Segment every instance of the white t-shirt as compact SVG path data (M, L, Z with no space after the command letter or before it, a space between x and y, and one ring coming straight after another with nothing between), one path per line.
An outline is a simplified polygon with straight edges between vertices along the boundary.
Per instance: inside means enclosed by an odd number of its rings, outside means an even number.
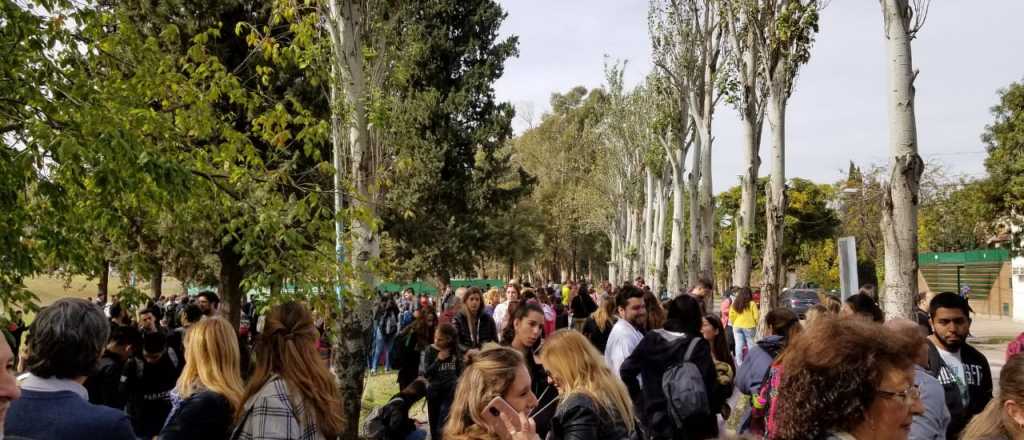
M613 327L608 338L604 355L606 363L615 376L619 378L619 369L622 363L631 355L633 351L643 338L643 334L635 328L625 319L619 319Z
M969 402L969 392L966 377L966 373L959 351L955 353L949 352L939 347L936 347L939 354L945 364L953 375L956 381L958 389L960 393L963 404L966 408Z

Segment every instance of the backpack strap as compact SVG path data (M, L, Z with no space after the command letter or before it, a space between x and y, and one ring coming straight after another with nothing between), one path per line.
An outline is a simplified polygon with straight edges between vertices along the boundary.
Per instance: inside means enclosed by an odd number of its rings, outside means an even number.
M689 343L687 350L684 357L684 362L690 362L691 357L694 350L696 346L698 341L698 337L694 336Z

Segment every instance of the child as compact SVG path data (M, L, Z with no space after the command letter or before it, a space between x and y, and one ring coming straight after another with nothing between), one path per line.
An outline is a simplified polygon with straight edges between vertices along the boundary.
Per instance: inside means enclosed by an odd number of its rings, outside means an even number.
M454 326L448 323L438 325L434 338L434 344L430 346L423 352L420 366L420 373L428 382L427 394L428 416L432 439L440 439L443 426L453 399L456 385L462 369L462 363L457 344L457 332Z

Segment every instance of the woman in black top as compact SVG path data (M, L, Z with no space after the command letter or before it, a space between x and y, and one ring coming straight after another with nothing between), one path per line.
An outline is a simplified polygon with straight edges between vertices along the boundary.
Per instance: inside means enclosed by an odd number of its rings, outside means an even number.
M526 361L526 365L531 377L531 388L538 401L537 405L530 415L536 423L536 431L541 439L546 438L556 406L559 391L549 383L548 375L543 366L538 363L535 357L542 344L542 337L545 318L541 307L535 302L526 302L520 304L511 316L510 325L506 326L502 336L502 341L523 354Z
M604 353L611 330L614 325L616 320L615 311L616 305L613 297L607 296L603 298L600 308L590 316L584 324L582 332L600 353Z
M717 421L713 408L720 408L725 398L715 394L717 379L710 346L700 333L702 323L701 306L697 299L689 295L680 295L668 303L667 319L662 329L648 332L620 368L620 375L640 413L639 418L649 439L660 440L664 439L683 440L716 438L718 434ZM662 387L662 377L667 369L684 361L690 341L697 338L690 360L700 371L709 400L709 413L691 416L683 421L683 427L677 427L669 414L668 403ZM641 390L640 379L644 385Z
M238 342L234 329L224 318L213 317L202 320L190 327L186 341L186 363L173 394L173 408L166 424L158 435L161 440L223 440L228 438L234 424L236 411L243 402L244 391L240 375Z
M429 423L431 430L431 438L441 439L442 426L447 417L454 395L455 388L462 370L462 363L460 351L456 341L457 336L455 328L450 324L442 324L437 327L434 339L434 344L424 350L420 364L420 374L428 381L427 398Z
M432 307L424 306L417 310L414 322L401 331L394 343L393 352L395 356L394 362L398 362L398 370L397 381L400 389L405 389L419 376L421 353L432 343L437 321L437 317Z
M453 317L453 323L457 331L459 349L464 352L470 349L480 349L485 343L497 341L497 332L495 323L492 317L483 311L482 292L477 287L472 287L467 290L462 299L461 310Z

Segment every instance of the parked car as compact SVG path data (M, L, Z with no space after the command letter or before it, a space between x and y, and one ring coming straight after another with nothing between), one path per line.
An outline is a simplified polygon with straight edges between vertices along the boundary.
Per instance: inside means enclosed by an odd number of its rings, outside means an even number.
M782 307L791 308L801 319L805 318L808 309L813 306L821 303L819 296L818 291L813 289L789 289L781 293L779 304Z

